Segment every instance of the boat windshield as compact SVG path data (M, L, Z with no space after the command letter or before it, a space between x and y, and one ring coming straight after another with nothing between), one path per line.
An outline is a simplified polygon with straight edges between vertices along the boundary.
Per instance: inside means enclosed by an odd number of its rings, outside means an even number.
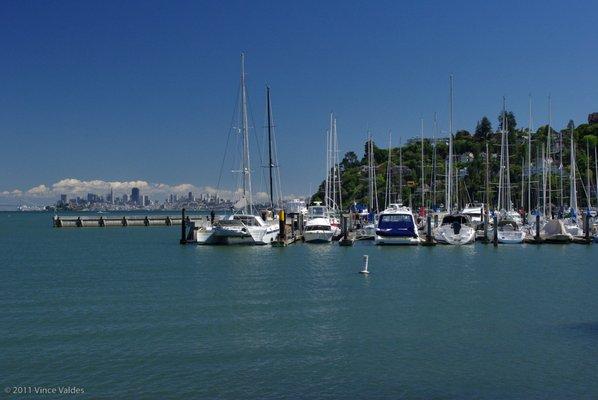
M305 229L307 231L330 231L331 229L331 227L326 225L309 225L311 226L306 226Z
M309 212L311 217L312 216L325 216L326 214L326 207L320 206L316 206L314 207L310 207Z
M255 217L251 216L239 215L235 215L233 218L234 220L239 221L248 226L258 226L260 225Z
M380 222L384 223L389 222L411 222L411 215L403 214L392 214L390 215L384 215L380 216Z

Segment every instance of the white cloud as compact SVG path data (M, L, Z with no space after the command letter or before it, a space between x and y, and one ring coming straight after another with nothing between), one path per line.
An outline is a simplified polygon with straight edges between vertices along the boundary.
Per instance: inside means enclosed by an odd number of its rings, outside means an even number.
M42 184L27 190L26 194L31 196L40 197L44 197L50 195L51 195L51 191L46 185Z
M217 194L222 198L235 200L241 197L242 190L238 189L234 191L223 189L219 190L212 186L199 187L189 183L168 184L164 183L153 183L142 180L125 181L83 180L75 178L65 178L49 185L41 184L25 190L16 189L0 191L0 196L7 198L22 198L55 200L62 194L66 194L69 198L77 196L84 197L88 193L103 195L108 194L112 188L116 196L124 194L130 194L132 188L136 187L140 189L141 193L155 199L163 199L172 194L186 195L189 191L197 195L201 193L210 195ZM253 194L253 201L258 202L267 202L270 196L265 192L258 192ZM285 198L295 198L301 196L285 196Z

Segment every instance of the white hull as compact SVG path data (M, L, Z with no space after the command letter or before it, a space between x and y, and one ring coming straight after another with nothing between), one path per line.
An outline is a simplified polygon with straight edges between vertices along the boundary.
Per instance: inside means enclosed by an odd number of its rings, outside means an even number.
M304 231L303 236L305 242L312 243L331 243L334 233L331 229L326 231L322 230L313 230L311 231Z
M278 234L279 230L273 227L247 227L240 229L236 227L219 227L215 229L214 236L215 243L232 244L263 245L270 244L275 240Z
M443 225L436 229L434 236L435 239L438 243L454 245L461 245L474 243L476 234L474 229L468 226L462 226L458 234L456 234L451 226L447 226Z
M416 238L412 237L407 237L387 236L383 236L375 235L375 244L378 245L419 245L421 241L419 237Z
M497 239L499 243L506 244L519 244L524 242L525 236L525 232L521 231L513 231L503 232L499 231L497 234Z

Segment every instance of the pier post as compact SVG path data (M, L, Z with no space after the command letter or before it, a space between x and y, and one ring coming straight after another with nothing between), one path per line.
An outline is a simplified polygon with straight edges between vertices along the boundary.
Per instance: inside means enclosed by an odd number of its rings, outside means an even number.
M589 242L590 230L589 225L590 215L589 210L585 213L584 226L584 234L585 240Z
M436 245L436 243L432 235L432 216L428 214L426 217L426 229L425 240L424 240L419 243L423 246L432 246Z
M489 242L488 237L488 212L484 211L485 212L481 215L484 219L484 243L488 243Z
M284 243L286 240L286 217L285 212L284 210L280 210L278 215L279 219L279 230L278 239L279 241Z
M354 243L354 239L350 237L349 233L348 224L348 216L343 214L341 217L341 240L339 241L339 245L342 246L353 246Z
M493 217L494 226L493 237L493 245L496 247L498 244L498 218L496 214Z
M426 240L427 242L431 242L432 240L432 230L431 228L432 220L430 215L428 215L427 218L427 229Z
M535 226L536 230L535 238L536 242L540 242L540 216L538 213L536 216Z
M182 208L181 227L181 235L180 244L182 244L182 245L187 243L186 238L186 227L185 212L185 208Z

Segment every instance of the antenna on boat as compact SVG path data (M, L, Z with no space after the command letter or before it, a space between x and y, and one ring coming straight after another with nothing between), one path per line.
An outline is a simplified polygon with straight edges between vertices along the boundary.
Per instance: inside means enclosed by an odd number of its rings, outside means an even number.
M360 274L364 274L366 275L370 273L368 270L368 266L369 256L367 255L363 255L363 270L359 271Z

